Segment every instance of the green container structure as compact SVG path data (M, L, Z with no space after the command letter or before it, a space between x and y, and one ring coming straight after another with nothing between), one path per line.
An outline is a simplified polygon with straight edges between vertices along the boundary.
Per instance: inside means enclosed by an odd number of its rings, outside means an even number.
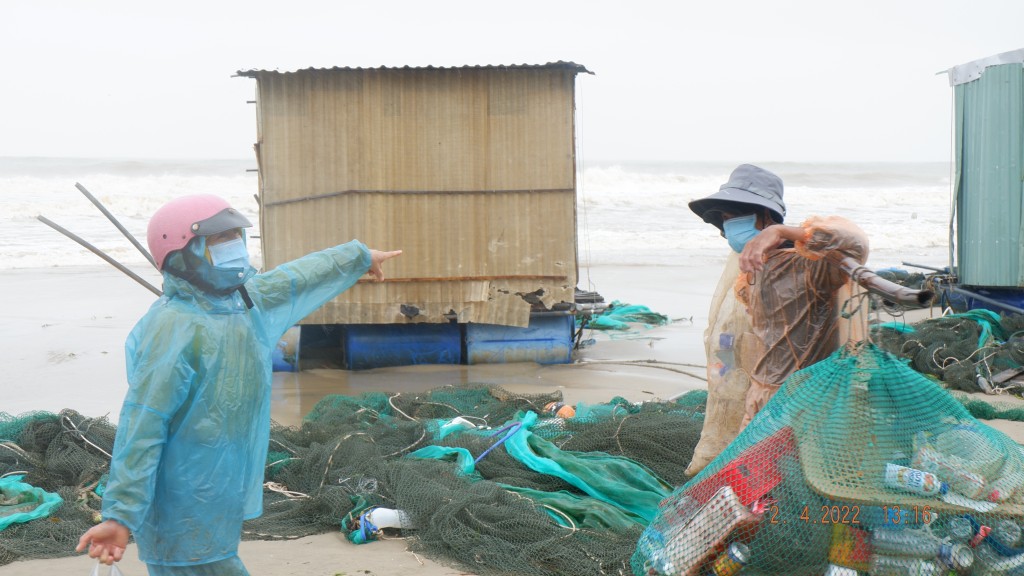
M959 293L967 299L967 307L1024 312L1024 167L1024 48L956 66L947 71L955 98L953 209L950 236L950 265L956 272Z
M948 71L955 95L955 152L954 204L957 232L955 241L959 280L963 285L993 287L1024 287L1024 156L1024 48L955 67Z

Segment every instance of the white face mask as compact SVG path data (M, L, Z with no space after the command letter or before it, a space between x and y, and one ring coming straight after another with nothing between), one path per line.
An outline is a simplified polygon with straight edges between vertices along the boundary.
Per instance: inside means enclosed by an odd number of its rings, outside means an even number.
M248 268L249 264L249 257L244 240L240 238L239 238L207 247L212 265L219 268Z

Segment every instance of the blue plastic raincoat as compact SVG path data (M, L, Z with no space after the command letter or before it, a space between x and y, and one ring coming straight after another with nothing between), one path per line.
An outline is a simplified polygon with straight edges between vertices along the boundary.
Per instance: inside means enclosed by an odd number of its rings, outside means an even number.
M128 526L136 538L141 560L151 565L181 566L210 563L236 556L243 521L262 515L262 487L269 440L272 369L271 351L289 327L354 284L371 266L370 251L360 242L354 241L294 260L250 279L245 285L255 307L248 309L238 291L223 296L211 295L168 273L164 273L164 294L133 329L125 345L129 388L120 414L109 481L103 500L103 516Z

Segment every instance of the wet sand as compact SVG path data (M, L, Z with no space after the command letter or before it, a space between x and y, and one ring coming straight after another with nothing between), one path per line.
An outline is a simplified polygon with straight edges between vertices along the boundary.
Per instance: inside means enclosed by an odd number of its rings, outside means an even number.
M583 336L594 341L578 353L573 364L544 366L531 363L465 366L411 366L354 372L322 369L274 373L272 418L284 425L296 424L326 394L358 394L370 391L413 393L450 384L487 383L526 393L561 390L567 403L606 402L619 395L631 401L668 399L690 390L705 389L703 339L709 303L720 269L716 267L607 267L581 269L580 288L601 293L606 299L644 305L673 319L670 325L619 333L592 331ZM125 389L123 343L133 325L154 300L153 294L112 268L101 266L0 271L0 347L5 353L5 386L0 411L15 415L40 410L55 412L69 407L91 417L107 415L116 420ZM242 542L240 556L254 575L397 575L401 574L450 575L466 573L409 553L400 538L355 547L340 532L283 542ZM88 573L94 563L82 556L51 560L21 561L0 568L0 574L15 575ZM119 567L125 576L146 575L133 544ZM1024 424L1004 421L988 421L1018 442L1024 442ZM142 276L159 286L159 277L153 272ZM917 311L911 319L928 316L929 311Z

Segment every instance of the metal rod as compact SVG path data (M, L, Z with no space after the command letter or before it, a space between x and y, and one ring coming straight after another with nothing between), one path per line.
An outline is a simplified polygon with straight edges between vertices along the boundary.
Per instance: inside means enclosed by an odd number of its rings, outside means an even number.
M147 259L158 270L158 266L153 257L118 221L82 184L76 183L75 185L121 232Z
M507 190L502 189L486 190L413 190L409 189L395 190L382 190L378 189L370 190L359 189L339 191L296 198L286 199L266 203L263 207L270 208L294 203L320 200L344 195L367 194L413 194L456 195L479 194L514 194L537 193L574 193L574 189L566 189L556 188L551 189Z
M946 272L946 269L938 268L930 266L912 263L904 261L902 264L908 266L929 270L936 272Z
M356 283L406 283L429 282L457 282L480 281L503 280L547 280L560 281L568 279L563 275L543 275L521 274L519 275L495 275L473 276L443 277L421 277L399 278L387 278L380 282L368 279L360 279Z
M158 296L162 296L162 292L151 284L109 256L76 235L65 229L41 215L37 215L37 219L57 231L89 250L145 287Z
M985 303L1001 307L1006 310L1019 314L1024 314L1024 309L1004 303L995 300L965 289L954 286L949 286L950 291L966 295Z
M828 252L826 258L849 275L851 279L869 291L881 297L887 301L902 305L922 307L930 303L935 294L931 290L912 289L884 279L849 256L845 256L838 252Z

